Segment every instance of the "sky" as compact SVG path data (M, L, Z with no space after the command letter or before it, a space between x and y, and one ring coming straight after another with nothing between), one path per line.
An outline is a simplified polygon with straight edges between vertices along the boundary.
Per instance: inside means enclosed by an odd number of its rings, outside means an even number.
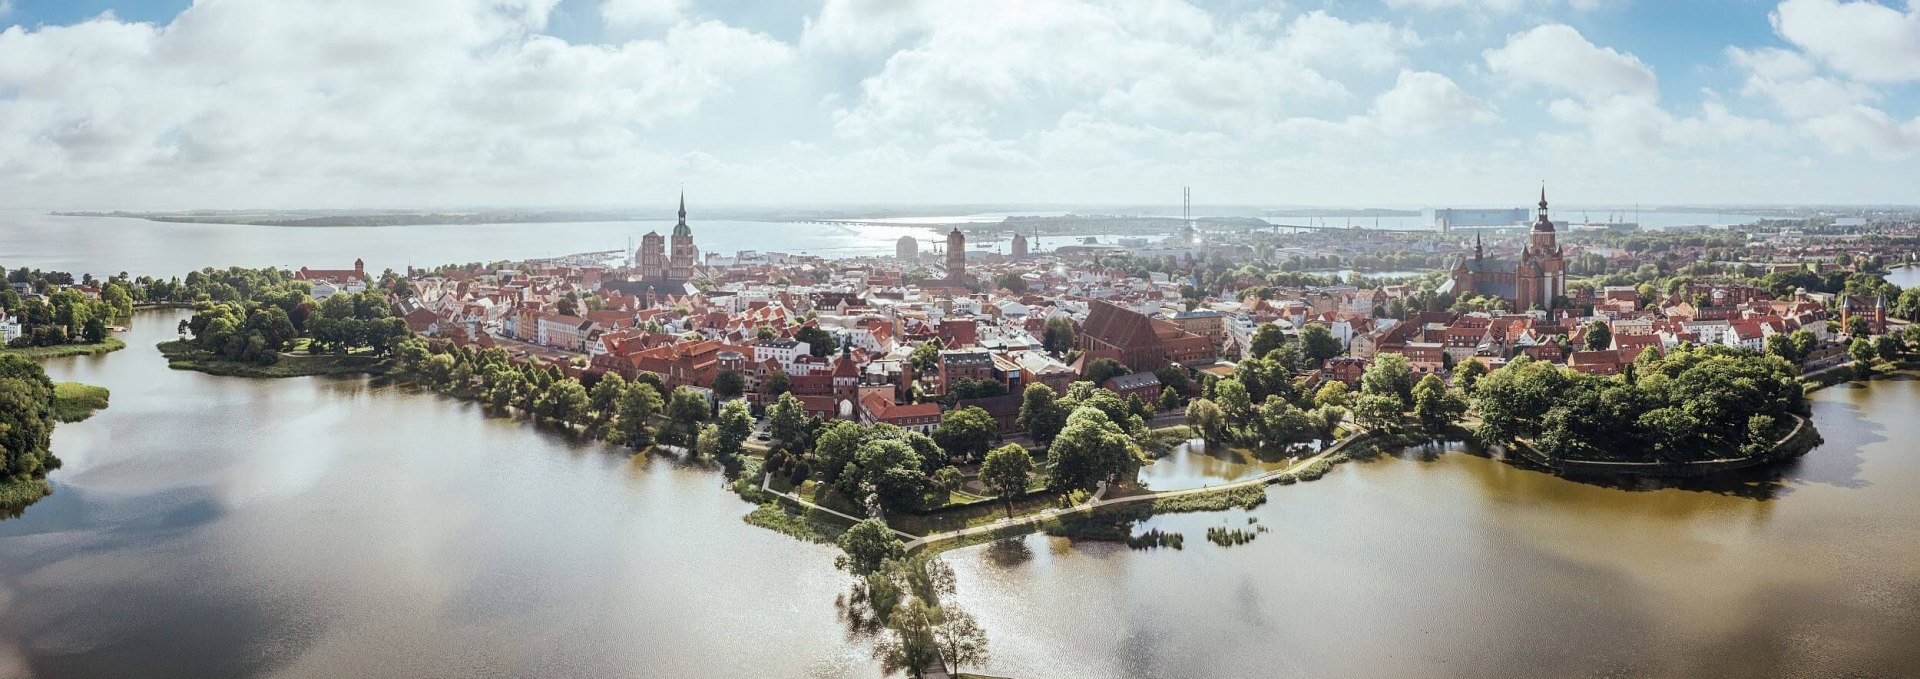
M1920 194L1920 0L789 0L0 0L0 208L120 209L667 205L684 186L693 205L1004 204L1179 204L1181 186L1193 186L1195 202L1240 205L1524 206L1545 181L1556 200L1578 204L1915 204Z

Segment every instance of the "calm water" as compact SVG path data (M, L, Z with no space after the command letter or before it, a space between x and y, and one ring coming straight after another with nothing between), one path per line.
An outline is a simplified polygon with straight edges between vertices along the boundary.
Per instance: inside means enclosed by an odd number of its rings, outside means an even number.
M1890 270L1884 280L1899 286L1903 289L1920 286L1920 266L1908 266Z
M799 542L740 521L751 507L724 489L719 474L662 459L634 461L616 451L485 414L469 404L361 379L243 380L168 370L151 345L176 324L168 311L139 316L124 351L102 357L51 361L50 373L111 387L112 407L83 423L59 426L54 443L66 466L54 474L56 492L15 520L0 522L0 677L741 677L874 677L878 673L864 644L848 643L834 603L846 579L831 566L835 548Z
M107 275L123 271L136 275L172 276L209 266L348 268L356 258L364 258L370 270L545 257L595 251L624 250L647 232L670 233L673 221L361 227L274 227L208 224L173 224L126 218L50 216L38 211L0 211L0 265ZM936 234L924 227L909 225L835 225L699 220L697 211L689 220L701 251L730 255L742 250L806 253L825 256L892 255L898 237L909 234L922 239L922 251L929 252Z
M994 635L995 673L1049 677L1913 677L1920 671L1920 471L1920 380L1829 389L1816 397L1815 419L1829 442L1779 475L1692 489L1628 490L1577 484L1461 453L1343 465L1320 482L1270 489L1268 503L1253 511L1159 517L1150 525L1187 534L1186 549L1143 551L1036 536L948 553L961 581L960 597ZM1246 526L1249 515L1271 530L1246 545L1224 549L1202 540L1208 525Z

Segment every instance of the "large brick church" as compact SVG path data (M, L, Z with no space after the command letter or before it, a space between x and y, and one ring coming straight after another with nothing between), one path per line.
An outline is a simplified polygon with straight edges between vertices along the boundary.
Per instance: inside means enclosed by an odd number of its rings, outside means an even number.
M1477 236L1473 258L1461 258L1452 268L1450 280L1439 288L1439 292L1459 296L1474 295L1498 297L1512 302L1514 310L1540 309L1553 310L1556 299L1566 296L1566 265L1562 249L1557 245L1555 228L1548 215L1548 204L1543 186L1538 207L1538 217L1530 229L1528 242L1517 261L1487 259Z

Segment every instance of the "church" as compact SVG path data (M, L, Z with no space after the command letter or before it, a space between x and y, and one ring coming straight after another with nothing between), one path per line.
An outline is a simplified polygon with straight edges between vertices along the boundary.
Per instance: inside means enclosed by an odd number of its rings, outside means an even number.
M667 239L652 231L641 237L641 245L634 255L634 270L637 275L627 280L607 283L603 286L631 295L683 296L693 291L689 283L693 279L697 252L688 223L684 192L681 192L678 221Z
M1528 240L1517 261L1487 259L1477 234L1473 257L1457 261L1450 271L1450 280L1440 286L1438 292L1459 297L1471 295L1497 297L1510 301L1515 312L1536 308L1553 311L1557 299L1566 296L1566 265L1562 249L1557 245L1555 228L1548 214L1548 204L1543 186L1541 193L1537 218L1529 232Z

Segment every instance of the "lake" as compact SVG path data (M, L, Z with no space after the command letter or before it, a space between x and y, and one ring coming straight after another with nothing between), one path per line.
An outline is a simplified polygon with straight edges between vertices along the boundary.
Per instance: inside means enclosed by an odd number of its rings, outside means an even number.
M719 473L662 458L630 460L623 452L487 414L472 404L363 379L246 380L168 370L152 344L170 337L181 311L140 313L120 353L48 362L55 379L84 381L112 388L112 406L86 422L58 426L53 446L66 465L52 475L56 492L0 527L0 677L735 677L751 675L867 678L879 675L864 642L849 643L834 606L848 579L832 567L835 547L803 543L741 522L751 506L726 490Z
M1252 511L1158 516L1142 526L1185 533L1185 549L1140 551L1036 535L947 553L960 581L960 600L993 633L994 673L1062 679L1106 677L1907 677L1920 668L1920 459L1911 442L1920 439L1920 380L1834 387L1815 395L1814 418L1828 443L1777 472L1675 487L1612 488L1576 483L1463 453L1417 454L1339 466L1322 481L1269 489L1269 502ZM1270 530L1246 545L1224 548L1203 540L1207 526L1251 528L1249 517Z

